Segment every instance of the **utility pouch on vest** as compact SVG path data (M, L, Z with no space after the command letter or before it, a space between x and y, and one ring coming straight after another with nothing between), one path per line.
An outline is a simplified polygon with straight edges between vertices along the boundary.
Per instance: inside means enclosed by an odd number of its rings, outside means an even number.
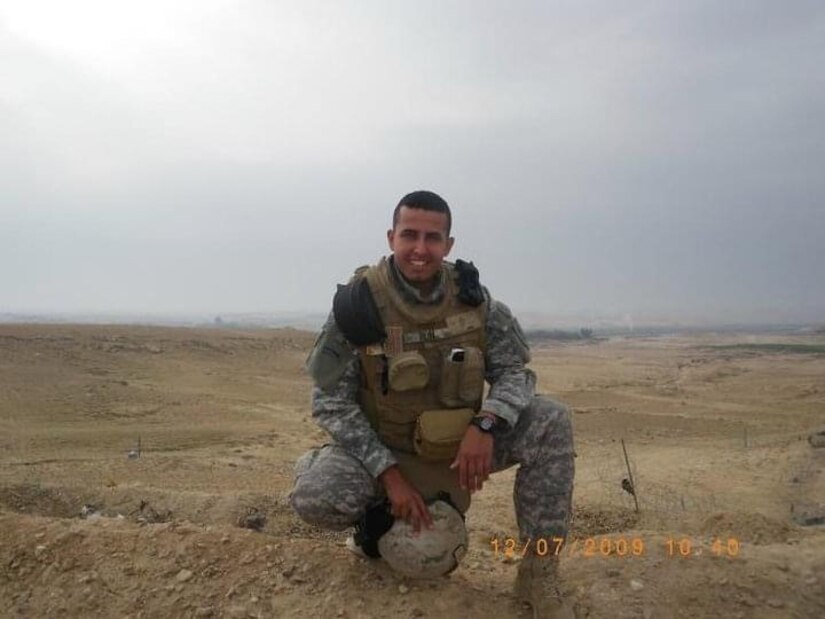
M483 352L478 348L470 347L459 349L453 349L443 361L439 395L439 399L444 406L451 407L458 407L475 406L481 401L483 394L485 370Z
M388 376L390 389L401 392L422 389L428 384L430 375L429 367L424 357L418 352L411 351L400 353L389 358Z
M470 421L476 412L469 408L460 408L458 409L440 409L424 411L417 419L414 434L414 448L423 460L430 461L446 460L454 458Z

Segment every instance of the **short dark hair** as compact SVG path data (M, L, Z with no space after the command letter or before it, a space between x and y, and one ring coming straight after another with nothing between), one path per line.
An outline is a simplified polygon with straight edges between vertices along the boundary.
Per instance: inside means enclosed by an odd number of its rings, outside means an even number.
M447 222L447 235L449 238L452 222L451 211L446 201L436 193L425 190L419 190L406 194L398 203L394 210L392 223L394 229L398 223L400 210L403 205L410 208L432 211L446 214Z

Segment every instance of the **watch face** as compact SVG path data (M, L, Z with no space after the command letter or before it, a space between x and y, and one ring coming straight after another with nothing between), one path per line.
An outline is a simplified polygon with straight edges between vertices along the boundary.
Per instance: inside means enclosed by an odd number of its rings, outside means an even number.
M491 432L495 424L495 420L490 417L477 417L473 419L473 425L475 425L480 429L485 432Z

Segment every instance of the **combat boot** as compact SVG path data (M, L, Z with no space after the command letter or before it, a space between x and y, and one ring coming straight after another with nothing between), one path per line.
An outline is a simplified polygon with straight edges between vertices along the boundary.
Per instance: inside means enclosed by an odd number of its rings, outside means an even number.
M367 555L367 554L357 540L355 534L350 534L345 541L345 546L349 552L363 559L369 559L374 558Z
M525 556L518 564L518 572L515 584L515 594L518 600L528 603L532 609L534 619L574 619L575 615L570 600L566 599L561 590L557 557L547 557L537 556L531 553Z

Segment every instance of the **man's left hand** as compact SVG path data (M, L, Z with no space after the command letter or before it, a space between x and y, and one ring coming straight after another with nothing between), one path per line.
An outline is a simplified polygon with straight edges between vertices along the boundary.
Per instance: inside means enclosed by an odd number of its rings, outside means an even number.
M460 487L472 493L481 489L484 481L488 479L492 469L494 446L494 438L490 433L484 432L471 424L467 429L460 445L456 458L450 466L451 470L458 467Z

